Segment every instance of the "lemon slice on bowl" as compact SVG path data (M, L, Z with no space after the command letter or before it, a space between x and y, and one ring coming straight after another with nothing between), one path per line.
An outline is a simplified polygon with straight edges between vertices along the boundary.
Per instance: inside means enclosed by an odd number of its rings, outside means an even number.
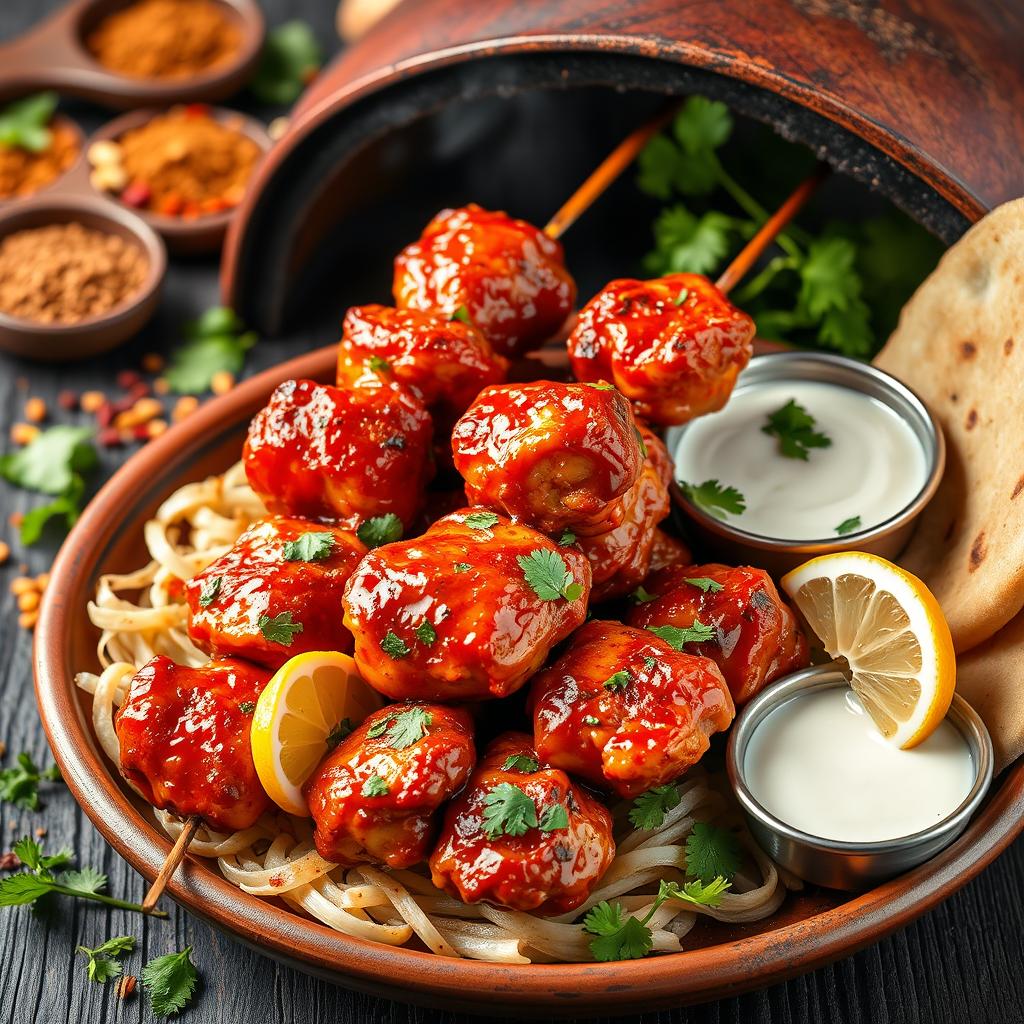
M251 725L251 745L256 771L267 794L283 811L300 816L310 815L300 788L331 747L331 739L343 731L345 720L354 728L371 713L383 706L383 700L360 676L352 658L339 652L308 652L292 658L279 669L259 697Z
M883 736L903 750L918 745L944 720L954 693L956 675L955 658L950 631L937 600L919 579L889 561L869 553L853 551L817 556L783 577L781 583L829 654L847 660L852 674L851 686Z

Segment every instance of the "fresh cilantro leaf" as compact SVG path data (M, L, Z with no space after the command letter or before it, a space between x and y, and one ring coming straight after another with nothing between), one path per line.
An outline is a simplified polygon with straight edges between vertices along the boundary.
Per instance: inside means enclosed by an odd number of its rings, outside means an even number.
M238 704L239 712L250 717L255 712L256 706L256 701L243 701Z
M379 797L388 795L390 791L389 786L385 779L378 775L372 775L363 783L360 794L364 797Z
M454 573L463 573L469 571L471 567L470 563L460 562L456 562L452 564Z
M688 98L674 120L672 128L675 137L683 148L690 152L713 150L720 148L729 138L733 129L733 121L728 108L724 103L696 95Z
M499 783L485 796L482 829L488 838L493 839L502 834L517 836L525 834L529 829L538 827L538 818L535 804L532 798L517 786L507 783Z
M503 770L510 771L517 771L525 773L536 773L539 769L539 764L536 759L525 754L515 754L508 757L503 765Z
M834 236L814 241L808 249L807 256L800 269L801 287L799 303L814 319L819 319L831 310L845 310L853 299L859 295L860 281L854 270L856 248L853 242L843 237Z
M73 855L70 849L64 848L54 854L44 856L41 845L28 837L24 837L13 844L12 850L25 867L33 871L52 877L50 873L52 868L65 866L73 860Z
M357 535L361 542L371 549L400 540L403 535L403 525L401 519L393 512L365 520L357 529Z
M415 630L415 635L420 642L428 646L432 646L437 641L437 633L434 625L425 619Z
M684 582L699 589L705 593L716 593L722 591L724 588L722 584L708 577L696 577L692 578L684 578Z
M720 877L728 881L734 877L739 868L741 860L741 849L739 841L734 833L729 830L698 821L694 825L686 842L687 874L698 879L706 885Z
M672 198L679 160L679 152L674 142L660 133L650 140L638 156L638 175L637 184L642 191L663 200Z
M42 538L46 525L53 519L63 518L65 528L69 529L75 525L81 513L83 496L85 491L85 481L79 476L75 475L67 492L43 506L38 506L28 511L22 519L19 531L19 540L26 546L32 546Z
M407 656L411 650L399 636L390 630L380 642L380 646L383 651L393 659L398 659Z
M655 668L659 663L657 658L650 656L644 657L644 667L649 671Z
M767 435L778 438L780 453L786 457L808 461L810 448L825 448L831 446L832 442L828 436L815 430L816 422L813 416L792 398L785 405L767 416L767 423L760 429Z
M686 300L689 297L690 293L689 289L682 288L676 297L673 301L674 305L681 306Z
M462 305L451 314L450 319L452 321L460 321L468 325L472 325L472 321L468 309L465 305Z
M385 731L389 728L395 716L394 714L390 714L381 718L372 725L367 732L367 738L371 739L378 738L383 735ZM348 718L343 721L348 721Z
M695 619L690 627L682 628L671 625L655 626L646 627L649 631L668 643L677 651L682 651L685 644L706 642L716 639L717 632L714 626L706 625Z
M136 939L132 936L120 936L109 939L94 949L80 945L76 950L88 957L87 970L89 981L101 984L122 973L122 967L114 958L133 952Z
M715 907L720 905L722 896L731 886L731 882L719 875L707 882L696 880L686 882L680 887L678 883L662 880L659 886L659 901L663 902L669 899L689 903L700 906L708 906Z
M41 808L38 789L40 781L60 781L60 775L53 769L40 770L28 753L23 752L17 756L15 765L0 771L0 800L7 802L26 810L37 811Z
M604 688L612 690L624 689L632 681L632 677L629 671L624 669L613 673L603 684Z
M641 585L636 588L629 596L631 601L635 604L644 604L658 599L658 595L650 593Z
M564 805L557 803L546 806L539 819L539 827L541 831L546 833L568 828L569 824L568 812Z
M215 373L226 372L236 375L242 370L246 353L257 341L255 333L244 331L242 323L234 312L226 307L215 307L205 312L198 320L184 326L186 341L172 352L169 366L164 375L172 391L181 394L196 394L208 390Z
M616 391L617 389L614 384L612 384L606 381L600 381L596 382L582 382L587 386L595 390L602 391Z
M0 880L0 906L12 906L32 903L39 898L54 891L55 882L35 875L21 872Z
M592 715L585 715L582 720L584 724L591 727L598 726L600 723L598 718Z
M574 602L582 593L582 586L575 582L561 555L554 551L543 549L537 549L527 555L517 555L517 562L524 572L526 580L539 598L544 601L552 601L562 598Z
M303 623L293 621L291 612L283 612L271 617L265 614L260 615L258 621L258 627L265 638L272 643L278 643L286 647L292 645L295 636L303 631Z
M204 608L208 607L216 600L220 593L223 581L223 577L217 576L205 580L201 589L199 599L200 606Z
M350 718L346 717L336 724L329 733L325 741L328 751L335 749L339 743L350 735L354 728Z
M195 321L185 324L184 333L188 340L194 340L199 338L238 334L244 331L245 327L243 322L233 309L223 306L217 306L206 309Z
M494 527L499 521L499 516L492 512L484 511L472 513L465 518L465 525L478 530L488 530Z
M392 371L391 363L379 356L371 355L367 361L367 365L372 372L379 373L384 373Z
M197 972L190 958L191 945L178 953L173 953L153 959L144 966L141 976L142 985L149 993L151 1008L155 1016L164 1017L179 1013L192 999L197 981Z
M51 145L52 136L48 127L58 104L58 93L47 91L28 96L9 104L0 111L0 147L21 149L34 153L41 153Z
M606 901L602 901L587 913L583 922L583 930L598 936L590 942L590 948L596 960L605 962L642 958L650 952L653 944L652 934L646 923L635 917L626 917L619 903L610 904Z
M80 869L62 872L56 877L61 886L71 891L76 895L95 895L105 888L108 880L106 875L86 866Z
M329 531L311 531L302 533L297 539L286 542L283 549L283 555L286 560L293 561L313 562L325 560L331 556L335 541L335 535Z
M713 271L728 253L737 230L735 219L717 211L708 211L698 217L679 203L665 209L657 218L654 225L655 249L644 261L645 269L660 275L684 272L707 274Z
M709 479L698 485L679 480L679 485L686 497L695 505L716 518L725 518L725 514L741 514L746 508L744 496L736 489L730 486L723 487L717 479Z
M420 707L413 707L394 716L388 725L388 745L393 749L399 750L408 748L427 735L428 728L432 723L434 715Z
M647 791L636 798L628 816L631 823L638 829L649 830L661 827L668 811L676 807L681 802L677 785L670 783Z
M98 464L97 452L91 441L93 434L92 428L58 425L42 431L27 445L11 453L0 456L0 476L18 487L50 495L65 495L73 486L76 478L93 470Z
M866 303L858 298L852 300L846 309L830 309L823 318L818 333L817 340L822 347L833 349L852 358L868 358L876 348L876 335L871 326L871 312Z
M835 532L841 536L860 530L862 525L861 517L858 515L846 519L835 528Z
M317 73L322 63L321 49L310 26L303 21L295 19L282 23L267 32L263 50L255 73L248 84L250 89L261 102L279 105L290 105L299 97L305 87Z
M562 547L571 546L576 543L577 538L575 533L570 530L564 530L557 544Z

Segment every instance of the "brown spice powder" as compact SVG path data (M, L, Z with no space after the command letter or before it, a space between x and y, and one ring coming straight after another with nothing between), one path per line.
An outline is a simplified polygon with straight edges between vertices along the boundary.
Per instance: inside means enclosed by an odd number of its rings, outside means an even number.
M79 153L78 135L71 125L58 119L50 124L51 144L39 154L17 147L0 146L0 198L23 197L31 194L53 181L71 167Z
M190 77L227 61L237 52L240 44L240 30L223 6L210 0L141 0L108 16L87 36L87 47L99 63L117 74L140 78L175 78Z
M27 229L10 234L0 242L0 312L42 323L67 324L107 312L120 304L142 286L149 262L137 245L117 235L85 227L76 222Z

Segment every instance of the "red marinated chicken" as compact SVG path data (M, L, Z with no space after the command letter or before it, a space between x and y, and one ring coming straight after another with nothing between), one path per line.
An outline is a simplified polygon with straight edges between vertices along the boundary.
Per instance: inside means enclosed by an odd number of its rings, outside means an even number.
M680 424L724 407L738 375L750 359L755 328L753 320L731 304L709 279L697 274L675 274L647 281L627 279L612 281L583 308L567 343L574 376L581 381L611 380L634 404L639 416L662 425Z
M296 654L319 650L351 652L353 639L342 623L344 586L367 549L354 533L335 527L292 518L272 517L254 523L227 553L186 584L186 597L189 607L189 635L199 648L212 654L239 656L274 669Z
M506 733L492 742L465 790L447 809L439 841L429 861L434 884L469 904L484 900L514 910L556 915L570 912L585 902L613 860L615 852L610 812L576 785L563 771L541 764L528 736L518 733Z
M303 787L316 828L314 839L318 851L325 859L348 865L368 861L404 869L425 860L438 827L434 813L463 786L476 761L470 716L463 710L428 704L393 705L371 714L356 730L327 755Z
M250 724L257 699L269 680L269 672L235 659L215 660L197 669L182 666L163 656L156 656L133 677L127 697L115 715L115 727L119 742L122 774L154 806L184 817L195 814L216 830L228 832L250 828L271 805L258 779L250 749Z
M722 674L711 659L679 652L650 632L613 622L593 621L579 630L563 656L531 682L530 700L537 753L546 762L629 798L676 779L703 756L709 745L709 737L728 728L735 715L734 705Z
M710 564L702 565L674 565L652 575L643 585L653 599L635 608L628 621L637 627L668 626L686 629L697 623L714 630L714 637L705 642L686 642L685 650L711 658L719 666L737 705L747 702L772 680L810 664L808 645L792 611L780 596L769 575L761 569Z
M543 535L483 509L465 509L441 518L421 537L379 547L365 557L353 573L345 594L345 623L355 638L355 659L366 682L391 699L458 701L506 696L518 689L543 663L551 648L570 634L585 618L591 578L590 566L581 551L559 546Z
M544 381L486 388L453 429L452 444L455 466L465 480L467 497L473 503L504 512L515 519L551 533L585 524L606 522L611 502L627 493L639 477L644 459L641 438L627 399L610 385L567 384Z
M481 332L471 325L435 310L399 309L377 305L351 307L345 316L338 356L337 383L339 387L355 387L376 375L394 380L412 390L429 408L440 432L451 427L484 387L504 382L509 361L495 352Z
M651 551L649 571L653 573L671 565L692 563L692 554L689 549L682 541L660 529L656 529Z
M429 223L418 241L406 247L395 259L393 294L398 307L422 310L439 310L450 317L464 308L468 318L502 355L518 355L536 348L558 331L575 306L576 285L566 268L561 244L527 222L474 205L443 211Z
M249 483L272 512L318 519L365 519L393 512L409 529L422 503L425 486L433 474L431 418L420 400L400 386L378 382L377 386L346 390L305 380L283 382L275 391L268 405L252 421L242 455Z
M590 560L593 573L592 601L599 601L631 593L647 575L658 531L657 526L670 512L668 486L673 470L664 444L645 427L640 427L646 455L641 473L633 487L616 502L621 505L621 518L615 526L598 534L581 534L578 538L581 548Z

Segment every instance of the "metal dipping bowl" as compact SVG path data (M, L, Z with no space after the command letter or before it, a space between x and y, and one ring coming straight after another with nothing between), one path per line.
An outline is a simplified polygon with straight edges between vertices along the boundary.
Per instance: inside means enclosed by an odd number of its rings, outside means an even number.
M742 710L732 728L726 754L728 778L756 841L775 862L809 882L835 889L860 890L902 873L926 861L959 837L985 797L993 776L993 750L990 736L980 717L962 697L955 695L947 717L968 743L975 770L975 783L960 805L945 818L922 831L892 840L858 843L822 839L792 827L766 810L753 796L746 783L745 760L749 741L761 722L777 707L812 690L849 685L846 677L834 663L807 668L782 679L764 690Z
M912 501L894 516L871 527L840 536L799 540L782 540L750 533L724 520L712 516L690 502L676 482L672 484L673 499L703 547L730 564L746 563L766 569L775 576L782 575L813 557L836 551L860 550L893 560L910 540L917 517L932 498L942 478L945 462L945 443L940 425L917 394L896 378L872 366L842 356L808 352L783 352L755 356L740 376L734 393L772 381L814 381L855 389L887 405L909 425L923 447L928 471L924 484ZM666 445L673 458L689 424L667 430Z

